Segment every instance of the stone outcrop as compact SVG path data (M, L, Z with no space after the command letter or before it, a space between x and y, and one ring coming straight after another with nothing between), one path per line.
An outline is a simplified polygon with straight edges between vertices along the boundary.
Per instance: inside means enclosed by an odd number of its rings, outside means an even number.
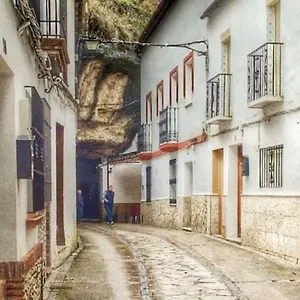
M121 153L129 148L139 128L140 120L140 95L139 60L134 49L117 45L102 44L96 50L90 51L83 46L81 49L78 78L78 86L79 92L78 99L79 103L77 145L77 155L84 158L97 159L104 156L115 155ZM81 18L81 25L78 29L100 39L109 39L116 38L126 40L137 40L160 0L118 0L114 1L104 0L88 0L85 7L86 12Z
M139 66L137 62L127 61L124 66L124 61L117 58L100 55L98 58L86 62L82 70L79 85L79 101L78 124L77 142L79 155L90 158L96 159L104 155L110 155L119 153L125 150L131 145L132 141L138 130L140 121L139 80Z

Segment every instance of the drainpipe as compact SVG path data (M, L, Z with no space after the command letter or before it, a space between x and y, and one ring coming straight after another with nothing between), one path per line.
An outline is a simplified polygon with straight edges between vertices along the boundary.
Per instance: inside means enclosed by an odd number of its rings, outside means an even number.
M107 161L107 191L109 187L109 175L110 173L109 168L109 164Z

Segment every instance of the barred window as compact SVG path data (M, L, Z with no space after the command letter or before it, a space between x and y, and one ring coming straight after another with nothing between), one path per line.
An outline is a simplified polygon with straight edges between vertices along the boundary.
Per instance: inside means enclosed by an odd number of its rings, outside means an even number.
M283 178L283 145L276 145L278 146L264 148L260 149L260 156L259 160L260 172L260 184L259 182L261 188L278 188L282 187Z
M170 204L176 204L177 200L177 170L176 159L173 159L169 161L170 169L170 178L169 182L170 186Z

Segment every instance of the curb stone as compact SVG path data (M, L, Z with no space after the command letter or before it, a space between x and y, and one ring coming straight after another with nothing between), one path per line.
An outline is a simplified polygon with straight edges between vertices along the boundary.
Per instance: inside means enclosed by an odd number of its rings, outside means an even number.
M54 270L53 270L44 287L44 295L43 299L46 300L52 300L56 299L56 297L72 265L74 260L84 248L84 246L80 236L78 238L78 247L65 261L61 266Z

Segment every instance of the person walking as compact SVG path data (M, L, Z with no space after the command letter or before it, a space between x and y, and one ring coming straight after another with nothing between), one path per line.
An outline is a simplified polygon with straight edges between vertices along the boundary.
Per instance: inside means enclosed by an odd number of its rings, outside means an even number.
M104 196L104 204L106 212L106 217L105 219L107 224L111 224L112 225L114 224L113 219L113 213L114 199L114 195L113 186L111 185L107 188L109 189L105 191Z
M77 223L79 223L83 216L84 203L82 195L82 191L80 190L78 190L77 193L77 198L76 196L77 204Z

